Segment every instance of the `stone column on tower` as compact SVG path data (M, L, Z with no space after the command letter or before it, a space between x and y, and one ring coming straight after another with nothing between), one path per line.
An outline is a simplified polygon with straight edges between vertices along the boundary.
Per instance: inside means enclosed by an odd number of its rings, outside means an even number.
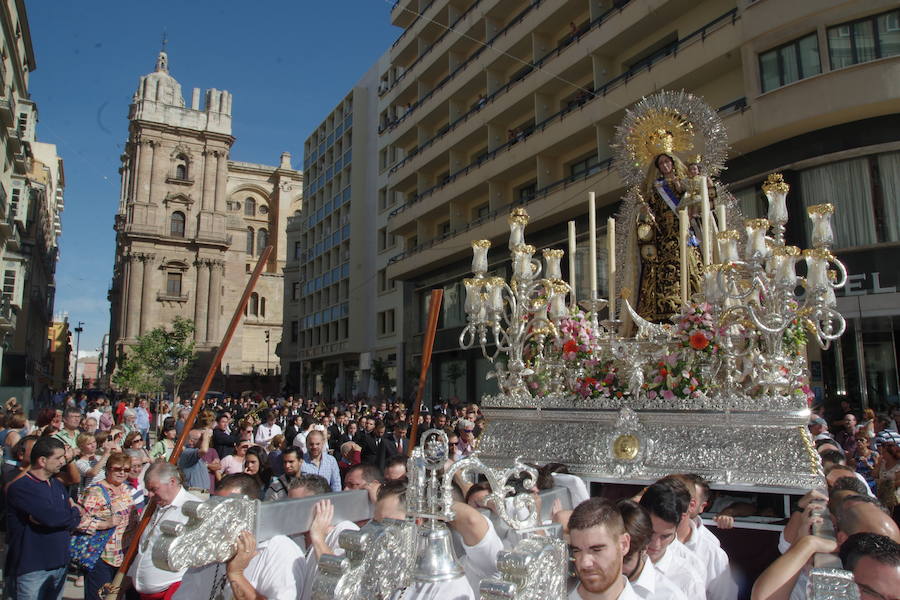
M217 160L216 186L215 201L215 206L214 210L218 213L224 213L226 210L225 204L226 200L227 173L227 164L228 160L226 152L222 151L218 153Z
M199 343L206 342L208 338L207 321L208 299L210 272L210 265L208 260L199 258L194 262L197 272L197 279L195 299L195 310L194 314L195 330L195 341Z
M155 143L151 140L144 140L140 142L143 149L140 154L140 160L138 174L138 183L140 187L137 194L136 201L142 203L149 203L150 197L153 164L155 152Z
M152 293L154 288L153 281L153 268L155 255L151 254L142 254L141 259L143 264L141 284L140 319L140 333L143 334L150 330L150 317L152 302Z
M221 298L222 275L224 270L224 262L220 260L213 260L210 265L210 278L208 302L207 325L207 339L214 343L218 343L220 338L219 333L219 329Z
M127 320L126 325L126 337L131 339L136 338L139 333L140 319L141 285L142 271L138 254L129 254L125 257L127 262L127 269L128 287L126 316Z

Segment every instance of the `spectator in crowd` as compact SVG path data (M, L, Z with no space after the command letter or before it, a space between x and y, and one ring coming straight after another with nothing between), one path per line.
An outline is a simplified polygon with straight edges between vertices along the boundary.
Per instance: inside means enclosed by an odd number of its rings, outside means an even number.
M125 434L129 433L133 431L139 431L136 424L137 414L134 408L127 408L123 413L122 420L120 424Z
M99 429L99 425L98 420L93 417L89 416L84 418L82 425L82 431L89 434L94 435Z
M376 502L377 492L381 484L381 472L373 465L369 465L362 463L351 468L346 472L344 490L357 490L364 489L369 492L370 501L374 504Z
M621 515L614 505L602 498L592 498L580 504L574 509L568 522L570 551L579 583L569 596L569 600L587 600L596 598L626 600L640 599L623 573L624 559L630 549L630 538ZM702 598L701 594L690 598Z
M457 423L457 427L458 441L456 445L457 449L457 458L464 458L470 455L475 450L474 443L475 439L474 436L475 426L474 422L467 419L460 419Z
M207 453L212 436L211 430L192 429L189 433L182 451L178 458L178 467L184 472L185 480L187 487L208 492L211 490L209 472L204 457Z
M224 476L243 472L244 468L244 463L247 452L250 448L251 444L250 440L240 440L235 443L233 451L221 459L221 471ZM215 439L215 429L213 435Z
M143 476L148 499L156 498L157 508L150 522L144 531L139 542L137 554L129 570L129 574L133 586L141 600L155 600L175 593L186 571L170 571L158 568L152 560L152 550L161 534L159 523L165 520L183 523L189 518L182 512L181 507L188 501L201 501L201 499L184 489L179 468L164 461L155 461Z
M284 474L272 478L265 495L265 501L279 500L286 497L292 480L300 473L300 468L302 459L296 446L284 450L282 454L282 458Z
M111 455L106 462L105 475L101 481L86 488L82 503L85 510L77 529L88 534L93 534L99 530L114 529L94 566L85 572L85 599L100 599L100 590L102 586L112 581L116 571L123 561L124 555L123 536L132 516L134 501L131 490L125 482L131 467L131 462L128 456L120 452Z
M72 458L73 450L54 437L41 437L35 441L30 453L30 465L22 476L8 484L6 493L8 517L6 577L13 580L8 582L13 598L61 598L69 557L69 547L71 532L81 521L81 510L70 498L64 485L55 477Z
M129 472L126 481L130 489L135 509L140 514L145 506L146 502L146 490L144 486L144 472L151 462L142 454L138 450L127 449L123 451L129 458Z
M151 424L151 416L148 407L148 402L144 397L138 401L138 405L134 408L135 416L135 426L147 445L149 445L149 432Z
M856 450L856 432L857 428L856 417L851 413L847 413L842 421L837 422L836 425L840 426L840 430L834 435L834 439L840 446L847 456L855 456Z
M148 461L151 459L146 449L146 441L140 432L132 432L127 434L122 445L122 449L130 449L137 450L145 455Z
M109 431L115 424L111 406L109 405L105 405L102 410L102 413L99 419L99 431Z
M338 464L343 481L349 468L361 463L361 447L351 440L347 440L340 447L340 454L341 458L338 460Z
M694 554L677 539L677 529L682 520L687 517L689 493L681 482L659 481L648 487L644 492L639 504L647 510L654 530L647 548L648 555L656 568L666 576L690 598L701 598L705 596L705 568L698 557Z
M83 433L77 437L77 446L80 452L80 456L75 463L81 478L80 484L82 490L87 487L103 480L105 476L104 470L108 459L117 448L114 442L109 441L105 443L101 454L97 454L97 442L94 435Z
M5 421L6 428L3 433L3 438L0 442L2 445L2 452L4 456L10 456L12 448L16 446L20 440L28 435L25 415L20 412L13 412L8 414Z
M333 491L337 492L341 491L341 483L340 472L336 459L326 452L326 438L323 432L315 430L308 435L306 440L307 450L303 457L301 468L301 472L320 475L328 481Z
M392 458L398 456L405 457L408 453L408 446L407 433L408 427L406 423L402 422L398 422L394 424L392 435L385 436L382 442L378 447L378 455L377 460L379 468L384 472L387 462Z
M82 419L82 415L80 411L77 407L66 407L63 413L62 429L55 434L56 438L62 441L71 448L77 449L77 438L81 432L80 429Z
M212 446L216 449L221 461L230 455L236 452L236 445L239 440L238 435L230 433L229 427L231 418L228 413L223 411L217 414L216 424L213 430Z
M308 473L302 473L290 481L288 493L285 498L296 499L325 494L332 492L331 487L327 479L319 475Z
M252 446L248 449L244 459L244 464L243 473L250 476L255 479L260 488L261 492L260 499L263 499L264 495L268 488L267 483L271 477L267 469L263 469L266 462L265 452L259 446Z
M270 410L265 413L264 422L257 427L255 442L259 445L265 448L275 436L283 433L282 428L275 423L276 417L275 411Z
M268 449L268 455L269 467L275 476L283 474L282 467L281 455L285 446L285 438L283 434L279 434L271 439Z
M161 437L152 447L149 454L151 458L156 459L161 458L168 461L174 448L177 434L175 422L169 418L165 420L161 430Z
M304 416L298 413L293 416L284 431L285 443L288 446L292 446L297 435L301 432L305 430L304 423Z

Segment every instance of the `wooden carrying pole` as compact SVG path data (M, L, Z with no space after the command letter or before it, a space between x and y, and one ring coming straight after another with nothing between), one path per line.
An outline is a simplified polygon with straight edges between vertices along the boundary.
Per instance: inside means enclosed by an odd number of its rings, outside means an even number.
M264 250L247 284L234 314L204 379L196 400L186 420L181 434L178 438L168 461L176 465L187 438L197 417L227 348L240 321L251 294L259 278L273 251L273 246L269 245ZM131 542L124 556L122 564L118 569L109 591L106 595L106 600L117 600L120 594L122 583L136 555L141 538L156 509L155 497L147 505L140 521L132 536Z
M416 446L419 422L420 409L424 394L428 371L430 365L443 292L443 289L433 289L431 293L427 326L423 344L421 364L418 386L412 419L412 427L407 452L410 457L413 449Z

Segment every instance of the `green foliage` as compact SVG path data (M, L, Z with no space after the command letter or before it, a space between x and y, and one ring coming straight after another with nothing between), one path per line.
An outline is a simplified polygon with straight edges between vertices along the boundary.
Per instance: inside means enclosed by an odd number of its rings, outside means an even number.
M170 330L158 327L138 337L136 344L130 347L127 355L120 363L112 378L113 385L137 394L147 394L160 391L167 380L171 382L173 395L177 395L179 387L189 373L195 358L194 337L194 323L188 319L176 317Z
M391 380L387 368L386 362L383 359L377 358L372 361L371 376L376 383L379 389L379 392L383 392L389 389L391 385Z

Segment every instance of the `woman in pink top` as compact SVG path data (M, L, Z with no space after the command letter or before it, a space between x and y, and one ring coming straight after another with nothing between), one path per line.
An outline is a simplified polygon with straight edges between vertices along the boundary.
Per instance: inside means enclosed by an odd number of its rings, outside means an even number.
M223 476L235 473L242 473L244 466L244 458L251 444L250 440L241 440L235 444L235 454L227 456L220 461Z

